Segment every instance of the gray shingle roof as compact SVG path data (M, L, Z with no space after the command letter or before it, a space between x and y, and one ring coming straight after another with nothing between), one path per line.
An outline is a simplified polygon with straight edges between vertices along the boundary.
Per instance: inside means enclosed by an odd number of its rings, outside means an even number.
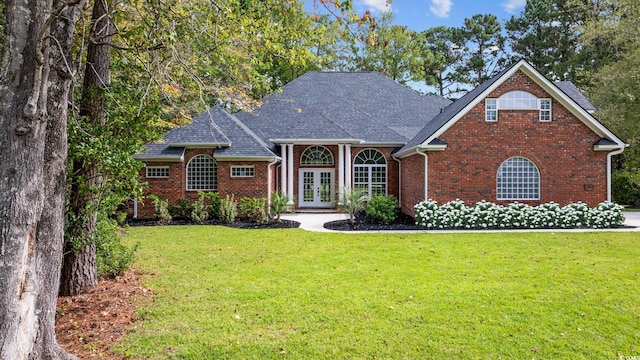
M580 106L584 109L588 111L595 111L595 107L586 97L572 82L568 81L559 81L554 83L557 87L576 102Z
M425 96L403 86L377 72L310 72L285 85L281 91L270 95L263 100L263 106L251 113L237 113L237 117L266 141L278 139L294 140L299 139L327 140L334 139L353 139L371 143L383 143L404 144L443 108L450 104L450 100L435 96Z
M161 141L145 145L146 151L133 157L140 160L175 160L183 154L185 148L192 147L208 147L217 148L213 157L219 159L233 157L255 157L272 158L276 157L257 136L234 116L228 113L221 108L216 106L200 114L193 119L192 123L172 130L166 133Z

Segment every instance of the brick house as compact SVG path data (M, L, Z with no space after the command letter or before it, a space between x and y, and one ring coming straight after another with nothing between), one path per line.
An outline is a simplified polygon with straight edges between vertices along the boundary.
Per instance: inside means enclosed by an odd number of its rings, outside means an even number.
M611 157L624 151L626 144L593 117L594 108L573 84L566 82L552 83L522 59L454 102L441 97L421 95L375 72L310 72L284 86L281 91L266 97L258 110L231 115L217 106L196 117L192 124L168 132L161 143L148 144L146 151L134 157L146 163L142 176L149 185L147 193L162 195L174 204L181 198L195 198L198 190L217 191L222 195L269 197L274 190L282 191L296 208L334 208L339 205L341 188L359 188L371 195L388 194L399 197L403 213L413 214L413 205L427 198L443 202L459 198L469 203L485 200L498 203L525 202L533 205L553 201L562 204L580 201L593 205L611 198ZM137 207L137 217L152 217L152 208L148 205Z

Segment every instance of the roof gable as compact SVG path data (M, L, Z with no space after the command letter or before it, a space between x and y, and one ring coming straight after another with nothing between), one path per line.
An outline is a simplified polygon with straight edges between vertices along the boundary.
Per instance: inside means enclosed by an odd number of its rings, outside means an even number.
M501 85L517 71L521 71L541 87L564 106L595 133L603 138L607 139L616 144L620 148L627 145L599 122L584 108L577 101L582 101L580 96L588 103L584 95L578 96L574 93L573 88L579 93L578 89L572 84L573 89L566 85L559 85L568 90L570 94L565 93L558 86L547 79L525 60L520 60L496 75L492 78L471 91L446 108L430 122L412 139L395 154L400 157L410 154L418 149L424 149L429 147L430 142L436 139L485 98ZM576 99L569 95L576 95Z
M228 113L220 107L216 106L196 116L190 124L171 130L164 135L162 141L146 144L146 151L133 156L138 160L155 161L183 161L184 148L215 148L214 158L219 160L240 158L253 159L267 159L278 158L275 154L267 148L266 144L234 116Z

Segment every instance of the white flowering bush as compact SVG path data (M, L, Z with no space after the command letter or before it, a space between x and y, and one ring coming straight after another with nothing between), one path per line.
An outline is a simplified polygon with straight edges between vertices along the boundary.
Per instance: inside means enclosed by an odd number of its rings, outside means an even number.
M430 199L414 205L416 225L426 229L529 229L552 228L595 228L593 229L620 227L624 219L622 213L623 207L614 203L606 202L600 203L596 208L590 208L585 204L580 202L567 205L563 207L553 202L532 206L515 202L505 206L483 201L477 203L473 206L469 206L459 199L440 205L435 201Z

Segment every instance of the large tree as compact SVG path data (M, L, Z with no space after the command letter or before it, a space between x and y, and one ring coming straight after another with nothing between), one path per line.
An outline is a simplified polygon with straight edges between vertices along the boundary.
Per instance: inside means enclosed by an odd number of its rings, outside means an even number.
M150 122L154 119L143 111L129 116L134 122L121 121L117 116L128 103L147 102L157 90L163 93L169 120L189 116L200 109L228 99L232 106L241 108L250 105L253 97L260 97L296 77L309 68L317 69L316 58L309 50L309 43L323 34L314 25L311 16L303 12L301 3L272 1L228 1L219 5L204 1L181 2L177 1L157 2L137 1L121 4L117 2L103 0L94 2L92 19L86 35L78 40L88 42L83 75L83 87L77 91L78 113L73 115L73 141L70 148L71 164L65 253L60 294L71 295L82 293L96 284L96 232L99 218L112 215L115 209L112 202L125 199L117 196L124 186L130 189L137 178L137 166L125 160L140 149L141 144L150 140ZM127 61L131 67L153 69L146 73L142 71L140 78L148 78L155 83L149 94L130 92L131 77L121 76L120 72L128 70L121 66L115 68L115 83L111 83L112 52L119 62ZM122 89L129 94L129 99L118 95ZM155 34L147 39L145 34Z
M462 83L475 87L487 80L501 70L507 59L504 49L505 43L505 39L501 32L502 28L495 15L487 14L478 14L464 20L464 26L456 30L458 33L457 37L462 38L464 42L464 46L460 49L462 58L462 63L456 69L457 80Z
M631 205L640 206L640 56L640 51L637 46L640 35L640 3L634 0L588 0L580 3L589 9L591 15L582 25L581 41L584 47L590 50L594 55L590 67L585 70L589 86L587 90L590 99L594 104L597 110L596 116L608 127L623 138L630 146L619 158L613 176L613 192L614 200Z
M66 147L66 124L69 89L73 75L69 63L73 41L73 32L83 1L68 2L63 0L11 1L5 3L2 66L0 76L0 152L5 155L0 163L0 282L2 286L0 293L0 359L62 359L71 357L58 346L55 338L54 323L62 253L64 220Z
M460 49L464 46L464 39L458 35L458 31L453 28L443 26L440 26L424 30L417 39L417 51L418 57L417 68L413 71L414 81L424 81L426 85L436 86L436 93L441 96L452 96L460 91L455 72L455 67L460 63L462 56Z

